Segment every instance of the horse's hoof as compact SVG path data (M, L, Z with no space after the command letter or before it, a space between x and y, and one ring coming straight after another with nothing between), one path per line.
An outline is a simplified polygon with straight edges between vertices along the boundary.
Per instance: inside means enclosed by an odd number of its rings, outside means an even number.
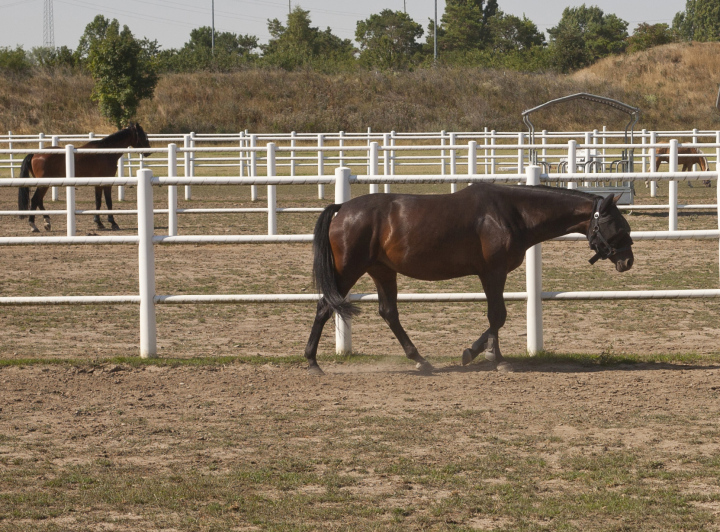
M39 231L39 229L35 226L34 225L30 227L30 232L33 233L38 233Z
M426 361L419 362L415 365L416 369L422 372L430 372L434 371L434 367L429 362L425 360Z
M120 229L119 225L115 223L113 223L111 227L112 230L115 231L119 231Z
M317 365L313 365L315 366L309 366L307 369L309 375L320 376L324 375L324 374L323 370Z
M44 225L44 229L47 231L51 231L51 224L49 223L45 223Z
M515 372L513 367L510 363L506 361L502 361L497 365L496 370L501 373L511 373Z
M471 350L466 348L463 352L462 357L462 363L463 365L467 365L469 364L474 360L475 356Z

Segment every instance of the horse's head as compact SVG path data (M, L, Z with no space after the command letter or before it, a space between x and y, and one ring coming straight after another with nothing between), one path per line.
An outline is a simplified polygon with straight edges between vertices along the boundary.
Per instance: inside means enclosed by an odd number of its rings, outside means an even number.
M130 123L128 128L132 134L130 146L134 148L150 148L150 143L148 139L147 135L142 128L139 123ZM140 155L147 157L153 152L145 152Z
M591 265L599 259L610 259L615 265L617 271L622 272L629 270L633 264L634 258L632 250L633 241L630 236L630 226L615 204L619 198L610 195L601 200L599 198L595 203L589 226L588 239L590 246L596 253L590 260Z

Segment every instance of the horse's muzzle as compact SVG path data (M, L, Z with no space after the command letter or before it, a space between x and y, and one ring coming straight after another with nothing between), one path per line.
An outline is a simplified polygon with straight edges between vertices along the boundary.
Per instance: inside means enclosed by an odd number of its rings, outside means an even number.
M617 260L615 263L616 269L620 273L630 270L633 264L634 258L630 256L629 258Z

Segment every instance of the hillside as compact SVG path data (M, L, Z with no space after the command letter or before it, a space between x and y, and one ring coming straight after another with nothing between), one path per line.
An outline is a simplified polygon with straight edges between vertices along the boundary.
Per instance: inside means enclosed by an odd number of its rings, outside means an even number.
M376 131L480 130L484 127L499 130L525 130L520 117L522 111L545 101L577 92L588 92L611 97L641 108L643 113L638 129L720 129L720 115L714 107L718 84L712 73L720 71L720 43L671 44L631 55L607 58L589 68L570 75L450 68L391 73L362 72L328 75L310 71L289 73L277 70L251 70L229 74L202 73L166 75L160 80L154 99L143 104L137 118L149 132L234 132L246 129L254 132L323 131L362 131L370 127ZM41 72L25 78L0 77L0 130L18 133L112 131L100 116L90 97L92 82L87 76ZM559 113L557 108L539 113L533 121L539 129L563 130L624 127L627 118L621 113L589 104L570 104Z

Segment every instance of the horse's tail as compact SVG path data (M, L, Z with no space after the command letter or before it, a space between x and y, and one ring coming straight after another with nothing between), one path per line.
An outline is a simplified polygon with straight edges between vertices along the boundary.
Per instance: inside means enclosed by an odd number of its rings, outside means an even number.
M709 169L708 162L706 157L702 155L702 151L701 153L699 149L698 151L701 155L698 158L701 171L706 171Z
M314 230L313 253L314 251L313 274L314 284L318 292L322 294L325 304L345 320L360 311L346 299L344 295L338 290L334 256L330 245L329 228L334 215L340 210L342 204L331 204L321 213Z
M18 192L18 210L29 210L30 194L30 187L19 187ZM19 178L25 178L30 177L31 171L31 161L33 157L33 154L29 154L24 159L21 166ZM21 215L19 219L24 219L25 215Z

